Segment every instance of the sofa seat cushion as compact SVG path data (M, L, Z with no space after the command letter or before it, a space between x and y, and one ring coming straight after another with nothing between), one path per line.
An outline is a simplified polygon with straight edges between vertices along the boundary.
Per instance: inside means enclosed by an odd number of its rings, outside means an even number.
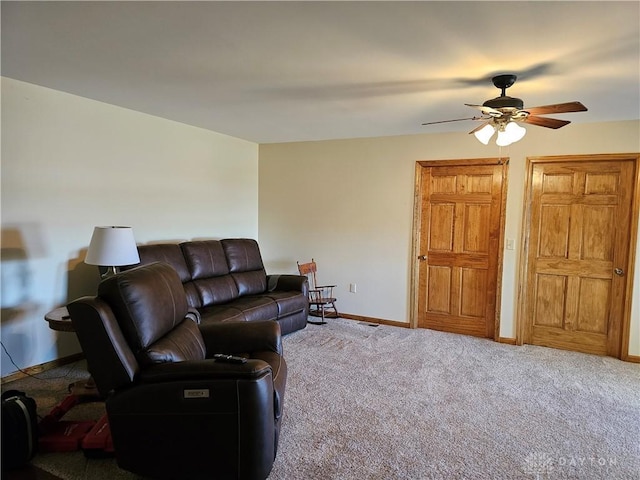
M245 317L245 321L274 320L278 319L278 308L276 302L272 299L266 296L260 295L248 296L240 297L232 302L233 307L241 310Z
M201 325L214 322L245 322L245 317L242 310L229 305L212 305L212 306L200 308L199 311L201 318Z
M293 291L273 291L264 295L274 300L278 307L278 318L279 318L302 311L308 306L308 299L299 292Z

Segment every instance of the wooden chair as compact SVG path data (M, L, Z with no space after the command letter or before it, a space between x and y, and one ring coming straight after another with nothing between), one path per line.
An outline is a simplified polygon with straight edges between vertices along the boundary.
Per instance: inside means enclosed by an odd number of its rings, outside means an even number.
M322 318L319 322L309 321L308 323L319 325L326 324L325 318L338 318L339 314L335 305L336 299L333 294L333 290L337 285L318 285L316 280L317 266L313 258L310 263L305 263L301 264L297 262L299 273L305 276L309 279L309 315Z

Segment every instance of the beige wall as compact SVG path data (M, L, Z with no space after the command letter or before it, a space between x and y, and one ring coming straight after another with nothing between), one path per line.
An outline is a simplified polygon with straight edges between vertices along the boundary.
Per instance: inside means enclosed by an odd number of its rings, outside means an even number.
M239 139L10 79L2 78L2 95L2 341L20 368L36 365L80 351L74 335L50 331L43 319L45 312L80 295L94 293L98 278L96 268L81 263L95 225L132 225L138 243L210 237L258 236L258 145ZM3 351L2 356L2 376L16 371Z
M42 318L47 311L78 296L94 292L99 278L94 268L81 263L94 226L118 224L132 225L138 242L243 236L258 238L269 273L296 272L295 261L314 257L321 265L321 280L338 282L339 307L347 313L408 322L414 176L415 160L498 156L497 147L486 147L464 134L438 134L259 146L254 143L2 77L2 189L1 338L19 367L29 367L80 351L74 335L50 331ZM539 155L623 152L640 152L639 123L635 121L594 125L573 125L554 132L531 127L525 139L502 152L511 157L506 235L519 243L525 156ZM513 320L518 251L505 251L501 336L515 336ZM633 304L632 354L640 356L640 301ZM2 377L16 371L2 351ZM311 180L322 179L322 187L314 191ZM357 283L357 294L348 293L349 283ZM634 297L640 299L640 281L636 281ZM636 278L640 278L640 266L636 266Z
M447 133L364 139L260 145L259 166L259 239L268 270L296 272L296 260L307 260L314 257L319 264L320 282L338 283L339 309L346 313L403 322L410 321L410 290L413 205L415 162L419 160L496 157L501 153L495 145L484 146L467 133ZM500 337L515 338L515 321L517 273L522 219L526 156L607 153L640 151L640 121L596 124L573 124L557 131L530 126L523 141L502 149L502 155L510 157L505 237L515 240L516 250L504 250L504 261ZM640 301L633 303L630 354L640 355ZM634 299L640 298L640 279L635 284ZM350 283L357 284L357 293L349 293ZM640 278L640 265L636 265L636 279Z

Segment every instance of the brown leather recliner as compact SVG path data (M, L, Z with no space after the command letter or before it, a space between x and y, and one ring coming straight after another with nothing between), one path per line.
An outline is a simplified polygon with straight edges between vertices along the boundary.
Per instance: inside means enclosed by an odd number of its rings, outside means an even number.
M123 272L101 282L97 297L84 297L69 303L68 308L91 373L101 394L106 396L106 407L118 465L123 469L148 477L162 479L263 479L268 476L275 458L283 406L287 369L283 356L279 326L275 321L210 324L203 333L198 326L198 313L189 309L179 275L166 263L154 263ZM242 359L214 358L214 354L233 355Z

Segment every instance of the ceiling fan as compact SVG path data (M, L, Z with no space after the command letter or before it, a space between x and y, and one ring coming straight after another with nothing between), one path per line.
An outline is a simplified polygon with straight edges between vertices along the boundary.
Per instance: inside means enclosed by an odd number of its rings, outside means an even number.
M480 120L484 122L469 133L473 133L479 141L486 145L495 132L499 132L496 143L501 146L505 146L521 139L525 134L527 130L517 124L524 123L554 129L560 128L570 123L570 121L540 116L542 115L588 111L586 107L578 101L527 108L521 99L506 95L506 89L510 87L515 83L517 76L513 74L496 75L492 79L494 86L501 90L501 96L485 101L482 105L468 104L464 105L480 110L483 115L466 118L423 123L422 125L427 125L468 120Z

